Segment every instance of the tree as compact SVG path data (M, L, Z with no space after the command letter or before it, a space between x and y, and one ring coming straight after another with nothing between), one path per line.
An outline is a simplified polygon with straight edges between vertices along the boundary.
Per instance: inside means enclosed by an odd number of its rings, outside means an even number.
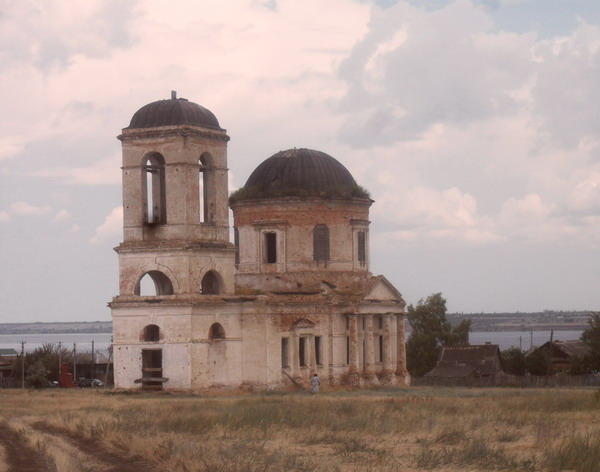
M591 312L588 321L589 327L585 330L583 332L580 339L588 345L590 349L590 353L585 358L585 362L589 367L590 370L600 371L600 312Z
M471 323L469 319L465 319L455 328L446 318L446 302L441 293L435 293L423 300L419 300L416 306L410 305L407 310L407 318L412 328L412 332L406 346L407 354L407 368L412 376L422 376L435 367L442 346L451 346L468 345L468 340Z
M547 349L538 348L525 357L525 364L527 372L532 375L540 376L545 375L549 375L552 373L549 369L548 357L548 353Z
M64 364L70 360L71 353L65 348L53 343L45 343L40 347L36 348L33 352L26 354L24 362L25 366L25 375L27 384L36 388L41 388L47 385L47 380L58 380L59 374L59 358ZM18 362L15 377L20 378L21 374L21 363Z
M504 371L509 374L520 376L525 375L526 371L526 365L525 354L520 348L512 347L501 352L501 356L502 358Z

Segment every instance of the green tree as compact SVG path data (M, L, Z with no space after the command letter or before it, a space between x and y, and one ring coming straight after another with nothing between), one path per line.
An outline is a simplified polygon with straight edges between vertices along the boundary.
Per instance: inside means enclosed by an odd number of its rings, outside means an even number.
M585 357L584 361L588 367L589 370L595 370L600 371L600 312L591 312L588 321L589 327L585 330L583 332L580 339L590 347L590 353Z
M435 367L442 346L449 346L468 345L468 340L471 323L469 319L465 319L455 328L446 318L446 302L441 293L435 293L423 300L419 300L416 306L410 305L407 309L407 318L412 328L412 332L406 346L407 356L407 368L412 376L422 376Z
M539 376L552 374L549 370L548 353L546 349L539 348L534 351L525 357L525 361L526 369L529 374Z
M65 348L53 343L45 343L40 347L36 348L33 352L26 354L24 361L26 383L37 388L41 388L47 385L47 380L58 380L59 372L59 359L63 363L67 363L72 359L72 354ZM19 359L14 377L21 379L21 363ZM45 378L44 385L38 385L42 370L44 373L43 377ZM30 375L35 375L35 380L29 381Z
M512 347L501 352L501 359L502 357L504 371L509 374L520 376L525 375L526 371L526 367L525 354L520 348L516 347Z
M26 385L31 388L45 388L48 384L48 378L47 371L42 362L38 360L29 366L26 371Z

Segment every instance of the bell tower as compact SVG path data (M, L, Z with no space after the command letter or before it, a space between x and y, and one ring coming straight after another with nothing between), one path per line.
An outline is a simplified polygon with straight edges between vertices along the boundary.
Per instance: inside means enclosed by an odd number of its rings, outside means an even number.
M134 114L129 125L118 138L122 141L123 157L123 187L124 241L117 249L120 262L120 295L140 295L140 281L147 273L155 283L157 295L192 295L203 293L202 279L207 271L212 271L210 287L203 288L218 293L229 293L233 291L233 247L229 242L227 156L227 143L229 138L212 113L205 108L181 98L172 92L171 99L154 102L143 107Z

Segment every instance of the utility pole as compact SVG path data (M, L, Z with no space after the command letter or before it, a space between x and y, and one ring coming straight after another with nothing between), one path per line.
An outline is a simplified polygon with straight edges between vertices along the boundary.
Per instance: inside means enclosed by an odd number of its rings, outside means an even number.
M92 362L91 369L91 377L92 379L95 378L95 355L94 344L94 340L92 340L92 355L91 362Z
M58 376L59 386L60 384L60 375L62 371L62 342L59 341L58 344Z
M77 355L76 350L76 343L73 343L73 381L75 382L77 377L76 376L76 359Z
M20 388L24 389L25 387L25 366L24 359L25 361L24 345L26 344L23 340L21 343L22 347L21 352L21 373L22 387Z

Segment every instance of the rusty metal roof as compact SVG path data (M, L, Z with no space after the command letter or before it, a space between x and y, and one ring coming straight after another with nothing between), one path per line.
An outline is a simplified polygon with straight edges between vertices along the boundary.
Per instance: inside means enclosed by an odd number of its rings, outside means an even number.
M141 108L134 114L128 127L129 129L136 128L148 128L166 126L189 125L215 129L221 129L217 119L211 111L197 104L181 98L172 98L165 100L160 100L146 105Z
M436 367L425 375L427 377L463 377L472 375L479 376L485 376L492 375L503 370L502 364L500 356L499 346L495 344L443 347Z
M261 163L251 174L242 190L239 199L297 196L349 197L368 198L368 194L358 185L350 173L341 163L331 156L323 152L304 148L294 148L278 152Z

